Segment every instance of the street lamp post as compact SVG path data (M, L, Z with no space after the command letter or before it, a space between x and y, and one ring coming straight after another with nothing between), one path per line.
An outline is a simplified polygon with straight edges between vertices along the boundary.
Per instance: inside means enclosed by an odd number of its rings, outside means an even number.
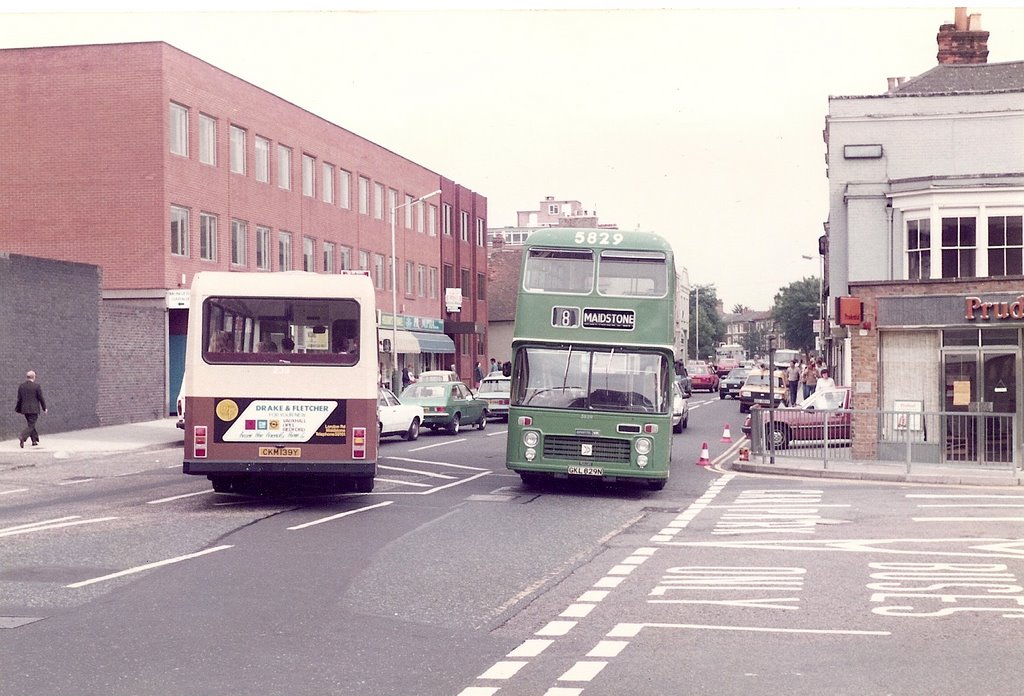
M397 211L401 208L421 202L442 192L440 189L426 194L415 200L400 204L393 207L390 212L391 263L392 324L392 335L390 357L392 374L391 381L392 392L398 392L396 385L401 384L401 375L398 368L397 357L397 284L396 255L396 223Z
M694 359L699 361L700 357L699 344L700 328L699 319L700 321L699 302L699 286L695 286L694 290L695 294L695 352Z

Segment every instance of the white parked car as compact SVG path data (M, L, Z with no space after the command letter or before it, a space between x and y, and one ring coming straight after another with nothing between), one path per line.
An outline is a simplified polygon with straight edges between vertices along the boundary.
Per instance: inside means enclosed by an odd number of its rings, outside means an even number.
M422 372L416 377L416 382L457 382L461 380L456 372L449 370L431 370Z
M678 380L673 380L672 385L672 394L673 398L672 413L672 425L674 433L681 433L688 425L688 400L683 395Z
M397 397L388 389L381 387L378 391L378 416L380 437L391 435L401 435L403 439L414 440L418 438L420 428L423 422L423 408L417 405L401 403Z
M488 413L490 418L500 418L507 421L509 408L511 378L504 376L500 373L491 373L482 380L479 388L476 393L476 397L484 399L488 402Z

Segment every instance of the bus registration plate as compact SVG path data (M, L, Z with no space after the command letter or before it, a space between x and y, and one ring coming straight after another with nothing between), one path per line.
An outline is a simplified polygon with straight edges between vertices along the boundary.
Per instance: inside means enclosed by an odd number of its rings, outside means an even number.
M295 458L301 457L301 448L297 447L284 447L280 448L276 447L259 447L259 457Z
M571 474L591 476L603 476L603 469L599 467L583 466L567 466L567 473Z

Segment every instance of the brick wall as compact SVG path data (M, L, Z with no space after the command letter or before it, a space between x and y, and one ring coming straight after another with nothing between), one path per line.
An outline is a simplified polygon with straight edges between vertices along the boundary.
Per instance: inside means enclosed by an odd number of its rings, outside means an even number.
M65 262L11 254L0 256L0 351L0 438L13 438L24 426L24 418L14 412L17 385L24 381L26 370L36 370L49 412L41 417L38 427L43 438L49 433L98 426L96 407L99 367L98 344L98 322L100 302L100 269L94 265Z
M100 375L98 390L97 416L100 426L153 420L166 417L165 380L166 369L165 356L165 309L160 302L137 302L106 300L101 306L98 324Z

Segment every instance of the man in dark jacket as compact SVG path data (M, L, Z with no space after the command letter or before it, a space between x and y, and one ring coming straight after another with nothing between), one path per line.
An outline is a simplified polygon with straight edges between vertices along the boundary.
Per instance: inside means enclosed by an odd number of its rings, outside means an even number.
M40 412L48 412L40 385L36 381L36 372L29 370L26 375L26 381L19 385L17 397L16 412L24 415L27 423L26 428L19 434L19 445L23 448L26 440L31 438L33 446L39 446L39 437L35 425Z

